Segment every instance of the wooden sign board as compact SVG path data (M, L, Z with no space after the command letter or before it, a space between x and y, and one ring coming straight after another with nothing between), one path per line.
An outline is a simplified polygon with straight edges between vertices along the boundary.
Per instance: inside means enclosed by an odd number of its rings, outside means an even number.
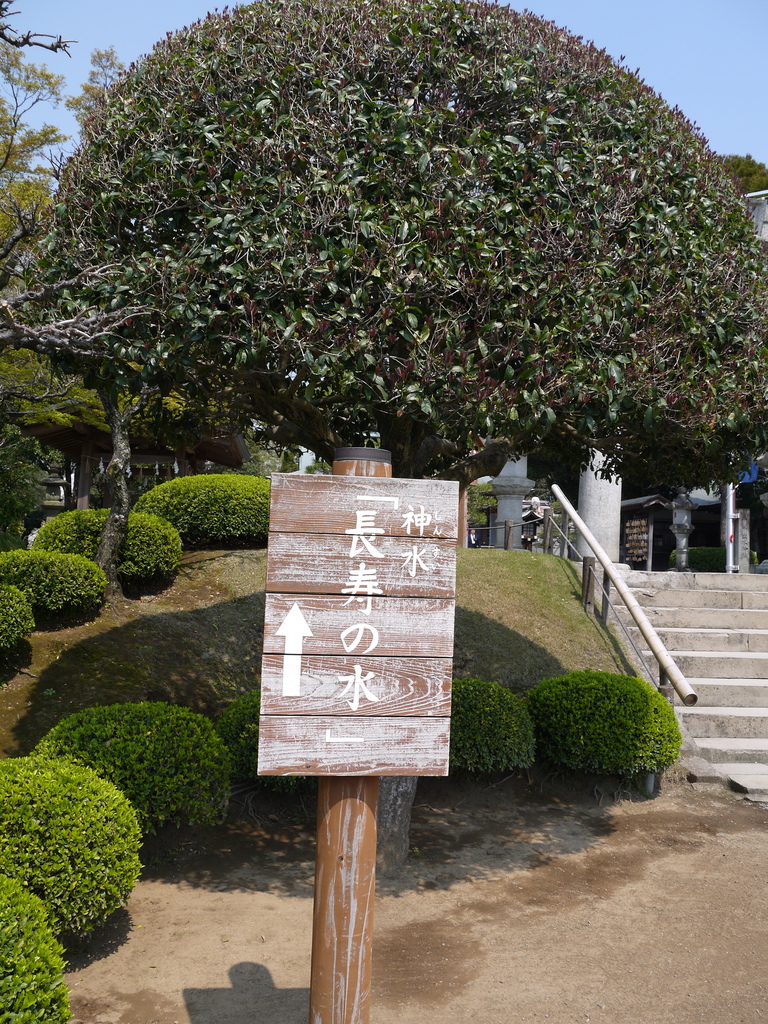
M297 474L273 474L271 488L270 531L294 533L348 534L356 525L356 512L375 511L372 529L383 529L386 536L458 539L458 484L450 481L362 477L343 477Z
M453 482L401 480L386 478L275 474L272 479L258 774L367 775L445 775L448 770L449 729L459 485Z
M401 596L430 596L453 597L455 591L456 540L417 539L413 542L404 542L403 538L375 537L375 545L369 545L375 556L361 546L353 557L349 557L350 539L341 535L291 534L270 534L266 587L292 593L362 594Z
M452 658L454 603L448 599L414 599L377 597L371 598L370 613L366 613L366 606L356 602L351 604L343 596L322 595L267 594L265 612L264 653L342 656L411 657L437 657Z
M449 718L394 718L372 717L346 718L315 716L296 718L285 716L271 716L260 719L259 748L264 744L273 749L274 767L259 768L259 774L337 775L341 764L346 775L443 775L448 762L449 744Z
M262 663L261 692L261 712L265 715L361 715L428 717L450 717L452 661L448 658L329 657L265 654ZM363 686L377 698L373 700L366 697ZM375 677L375 689L370 681Z

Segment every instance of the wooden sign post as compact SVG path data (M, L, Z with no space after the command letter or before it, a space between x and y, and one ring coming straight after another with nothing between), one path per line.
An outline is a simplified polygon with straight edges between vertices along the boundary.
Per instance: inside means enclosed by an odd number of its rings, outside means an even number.
M381 775L447 775L458 508L458 485L450 481L392 480L388 454L375 449L338 450L331 477L275 473L272 480L259 747L259 775L320 775L309 1024L368 1024L375 868L378 780Z

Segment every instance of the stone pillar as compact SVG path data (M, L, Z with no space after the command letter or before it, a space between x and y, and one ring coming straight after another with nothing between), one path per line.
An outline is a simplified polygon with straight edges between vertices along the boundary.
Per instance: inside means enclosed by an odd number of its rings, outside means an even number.
M604 461L604 456L599 452L594 452L590 467L582 472L579 487L578 510L580 516L612 561L616 562L620 559L621 502L622 485L619 477L607 479L597 476L597 472ZM582 557L592 555L591 550L578 535L576 543L577 550Z
M741 573L750 573L750 549L751 517L749 509L738 509L737 545L737 554Z
M84 442L82 447L78 478L77 503L77 509L88 509L90 500L90 492L92 481L92 468L91 461L93 450L93 442L89 439Z
M65 495L66 481L61 474L61 468L58 463L51 463L50 472L42 481L45 488L45 494L42 504L46 521L54 517L65 509Z
M501 527L505 521L514 521L517 525L513 528L512 547L518 550L522 549L521 528L523 499L534 486L535 482L527 478L527 456L523 456L515 460L508 461L500 473L492 482L493 494L497 498L496 525L493 546L504 548L504 531Z

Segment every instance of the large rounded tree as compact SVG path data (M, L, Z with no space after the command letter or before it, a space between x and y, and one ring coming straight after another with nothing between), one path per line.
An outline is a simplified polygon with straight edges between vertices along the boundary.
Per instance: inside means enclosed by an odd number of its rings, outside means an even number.
M595 446L627 477L662 471L671 479L716 479L764 439L766 262L730 176L693 126L605 53L540 19L491 4L435 0L263 0L207 19L163 41L121 80L85 127L81 145L64 172L44 266L51 279L114 263L116 272L71 295L71 307L143 302L147 311L125 327L92 377L130 392L146 382L166 389L184 382L192 395L225 397L275 439L304 445L328 459L335 445L363 443L374 434L393 452L395 475L449 474L465 482L500 467L507 454L548 446L575 463Z

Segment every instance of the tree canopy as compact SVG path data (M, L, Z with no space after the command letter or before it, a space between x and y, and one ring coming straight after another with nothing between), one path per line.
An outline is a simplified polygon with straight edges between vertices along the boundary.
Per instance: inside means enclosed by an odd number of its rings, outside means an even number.
M607 454L606 468L637 476L662 459L671 479L702 480L728 476L734 463L765 442L766 262L731 176L680 111L671 109L636 76L552 23L490 3L453 0L264 0L210 17L165 40L118 81L85 127L80 146L64 171L42 269L47 281L75 278L86 268L113 266L113 273L83 280L66 294L62 315L140 305L144 311L116 328L107 360L91 359L91 376L128 393L183 384L202 401L213 394L262 424L264 438L306 446L330 462L333 446L364 443L374 437L392 451L395 475L443 474L467 481L500 468L507 455L546 448L577 464L592 445ZM84 337L79 354L99 355Z

